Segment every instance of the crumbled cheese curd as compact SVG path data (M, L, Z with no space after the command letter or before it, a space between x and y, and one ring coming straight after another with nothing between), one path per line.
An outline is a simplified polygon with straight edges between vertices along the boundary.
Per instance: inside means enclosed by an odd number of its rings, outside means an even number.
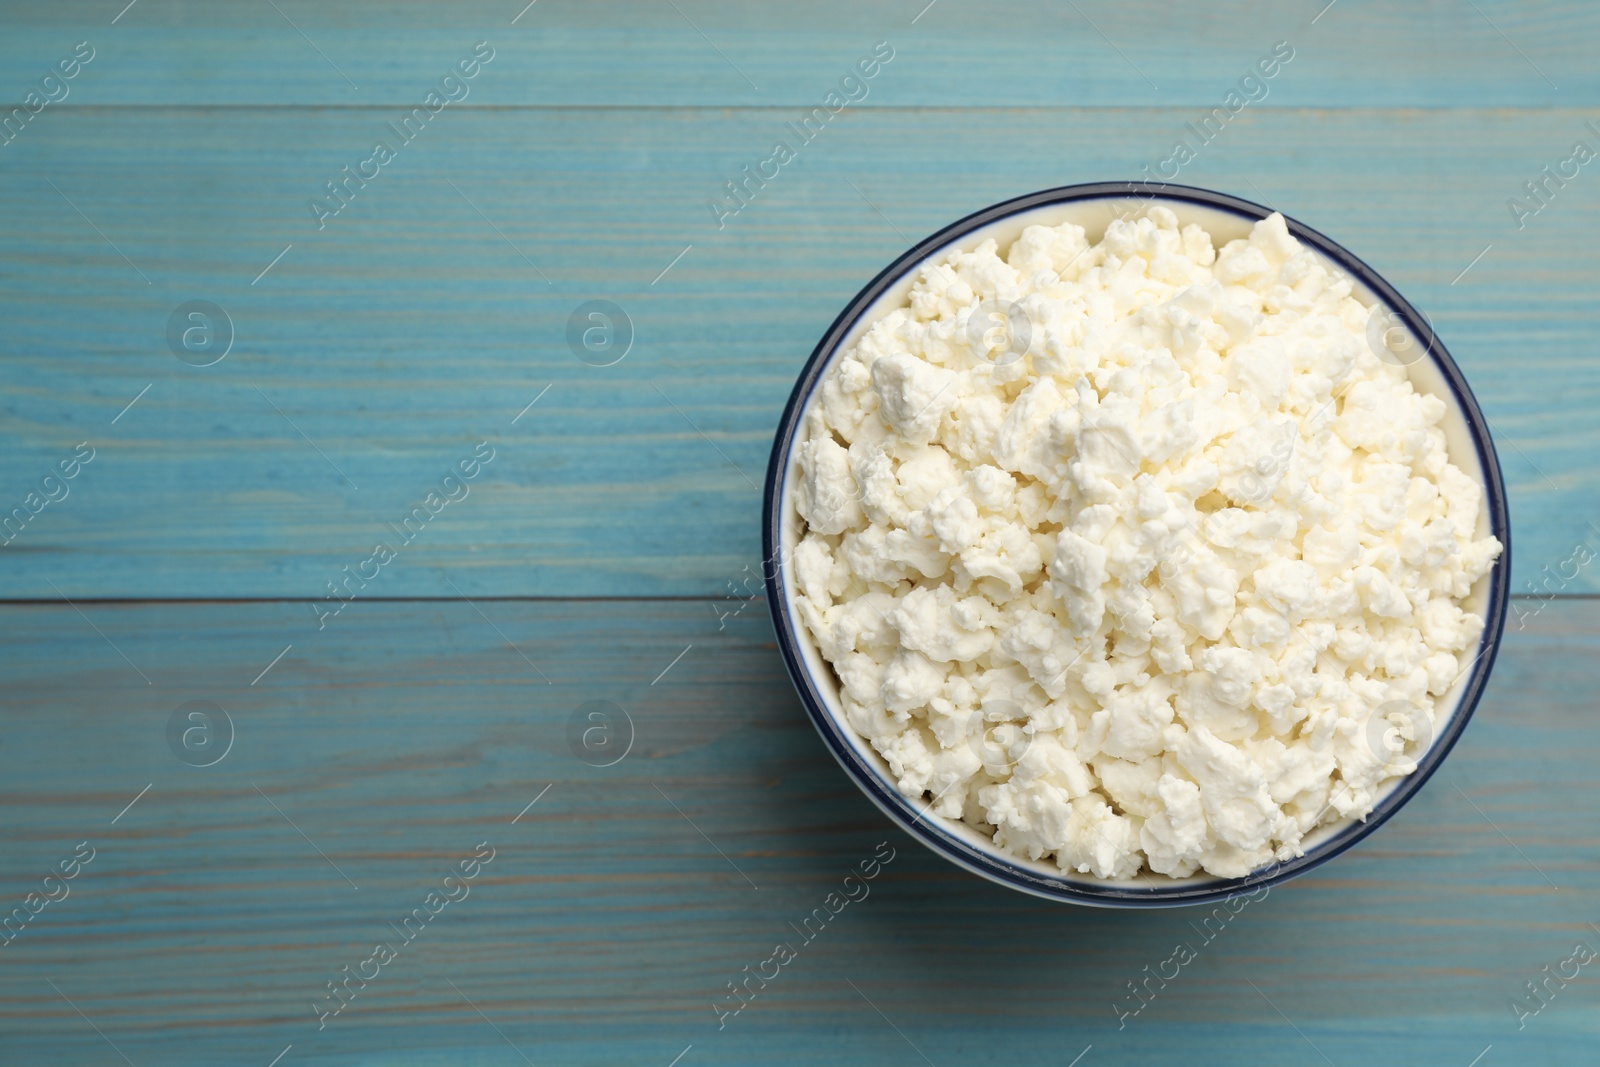
M1207 233L1157 205L1137 219L1116 221L1092 248L1079 225L1029 226L1003 256L993 239L922 268L905 306L885 313L827 372L803 421L794 499L806 526L789 562L800 617L836 674L846 721L882 755L903 794L991 835L1001 850L1109 880L1154 873L1235 877L1296 854L1315 825L1368 814L1386 780L1416 768L1375 743L1380 707L1420 708L1407 739L1447 710L1434 706L1468 664L1485 622L1459 605L1502 551L1496 539L1474 537L1485 505L1479 483L1447 461L1443 401L1412 389L1403 369L1376 357L1366 342L1367 309L1352 297L1352 284L1292 237L1276 213L1218 251ZM1008 349L1004 332L1024 316L1026 352Z

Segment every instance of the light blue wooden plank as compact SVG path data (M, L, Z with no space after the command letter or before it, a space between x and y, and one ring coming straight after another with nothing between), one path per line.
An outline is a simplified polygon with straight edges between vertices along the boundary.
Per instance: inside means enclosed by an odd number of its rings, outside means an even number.
M102 49L72 90L0 152L11 210L0 217L0 483L20 498L79 439L97 443L95 463L0 556L3 596L309 596L351 564L477 440L495 441L497 461L384 575L379 594L537 594L720 593L756 560L756 493L771 428L798 365L838 306L908 240L988 201L1059 182L1133 175L1276 38L1294 40L1297 59L1183 177L1275 203L1355 248L1433 314L1494 419L1513 491L1520 589L1567 558L1594 515L1594 196L1581 178L1519 232L1504 201L1577 138L1596 98L1589 5L1336 4L1214 6L1177 14L1150 6L933 5L814 4L784 12L682 1L681 9L762 86L758 93L669 5L535 5L486 5L279 6L362 87L356 91L269 5L180 3L109 4L8 5L0 58L16 93L85 36ZM1594 602L1525 602L1481 716L1436 782L1368 845L1248 911L1151 1007L1119 1032L1110 1002L1185 933L1183 915L1122 916L1055 908L979 884L897 838L827 759L795 706L756 604L718 632L715 604L355 604L320 632L308 604L6 608L0 772L0 887L14 903L83 836L106 845L68 899L42 913L0 967L0 1057L9 1063L121 1062L46 976L138 1063L250 1062L391 1063L669 1063L813 1062L918 1062L990 1062L1135 1063L1457 1062L1591 1063L1599 1018L1590 981L1574 982L1519 1033L1507 1001L1597 921L1590 701ZM480 36L500 47L469 103L446 114L325 232L311 232L303 200ZM350 1010L319 1034L306 1001L475 840L509 841L487 878ZM711 231L703 201L878 38L898 49L870 96L725 232ZM720 1032L707 1003L885 834L905 848L885 876L762 1000ZM239 347L216 368L184 368L163 351L167 313L196 297L224 302L239 322ZM561 340L572 307L597 296L625 303L640 327L637 348L616 368L583 367ZM574 761L562 730L576 704L600 696L636 709L639 747L607 771ZM208 770L178 764L161 732L176 703L214 698L236 712L238 747ZM752 891L654 791L659 784L763 887ZM264 790L363 886L351 890L254 788Z
M544 0L526 11L517 0L473 0L444 7L413 1L331 6L304 0L212 3L141 0L111 26L120 4L84 0L48 5L8 4L9 33L0 42L0 59L20 93L78 40L90 39L98 55L62 105L390 105L415 103L476 40L493 41L497 56L471 96L486 103L543 106L815 106L875 41L890 41L897 54L862 106L1215 106L1278 40L1292 44L1295 56L1255 107L1356 106L1580 106L1600 102L1600 82L1590 56L1600 25L1594 6L1571 0L1393 3L1359 0L1284 3L1236 0L1177 10L1156 2L1047 4L1012 1L979 4L829 0L785 7L698 0L581 4Z
M979 206L1044 186L1127 175L1171 138L1182 114L1169 110L871 112L829 129L720 232L704 202L784 128L769 111L447 111L320 232L306 202L383 127L380 112L271 110L62 112L30 133L29 157L0 157L14 209L0 217L0 307L9 358L0 366L0 482L10 509L80 440L100 449L65 501L48 506L0 555L0 591L21 597L88 596L315 596L372 548L477 441L492 440L501 458L382 577L381 596L454 595L444 571L469 595L717 595L757 561L758 491L774 426L798 369L839 306L910 241ZM1249 116L1183 172L1183 179L1271 202L1357 250L1433 316L1494 422L1512 495L1518 590L1563 562L1596 519L1599 376L1592 297L1600 278L1592 246L1600 205L1585 173L1519 232L1504 201L1584 125L1583 111L1278 111ZM229 309L239 339L223 363L197 370L167 351L165 322L180 302L209 299ZM606 368L584 365L566 346L566 321L580 303L601 297L627 308L638 336L626 360ZM550 392L513 428L510 420L548 384ZM1600 589L1589 567L1566 590Z
M1322 1063L1297 1029L1335 1063L1468 1062L1492 1042L1494 1063L1588 1064L1599 1017L1592 978L1571 983L1519 1032L1508 1000L1591 931L1600 876L1592 754L1600 740L1589 687L1600 625L1593 601L1564 600L1510 637L1479 715L1441 772L1398 817L1349 855L1249 906L1204 944L1195 911L1121 914L1037 902L956 871L898 833L855 791L815 738L783 675L764 616L751 608L721 629L706 603L480 603L451 603L359 605L321 635L305 635L301 604L105 605L7 607L0 653L6 728L0 735L0 900L16 904L82 839L97 850L64 899L47 907L0 954L0 1041L7 1063L106 1064L117 1055L43 979L51 981L136 1064L266 1063L292 1042L292 1064L523 1062L466 1002L482 1010L535 1064L666 1063L692 1043L681 1065L765 1062L868 1064L920 1062L862 993L936 1063L1068 1062L1091 1042L1090 1063ZM498 852L471 890L320 1033L309 1004L343 965L358 963L448 867L486 839ZM758 999L720 1031L711 998L772 950L880 840L899 850L863 902L847 907ZM633 751L609 769L579 763L563 736L571 712L595 698L625 705L637 726ZM164 740L171 710L193 698L222 704L237 728L232 751L209 769L180 764ZM1121 1030L1112 1004L1181 940L1198 944L1198 958ZM289 641L295 645L254 687L249 683ZM508 641L551 676L547 686Z

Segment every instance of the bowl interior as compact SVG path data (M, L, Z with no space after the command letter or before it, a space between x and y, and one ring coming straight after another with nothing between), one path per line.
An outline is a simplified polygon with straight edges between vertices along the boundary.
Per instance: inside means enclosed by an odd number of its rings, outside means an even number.
M1041 895L1107 903L1178 898L1208 899L1241 882L1204 874L1181 879L1145 873L1131 883L1062 872L1053 862L1031 861L999 850L988 836L960 822L922 813L923 806L900 795L884 759L849 726L840 703L838 682L798 615L791 557L805 529L792 497L798 469L795 452L804 430L795 431L776 475L780 524L774 579L779 595L777 609L785 615L807 678L827 717L817 725L832 736L831 748L868 794L893 819L951 859L983 876ZM1236 210L1169 196L1101 195L1046 203L995 219L952 238L902 267L875 299L858 309L853 322L804 383L807 393L790 414L792 427L805 427L804 416L814 402L815 387L833 363L888 311L905 306L920 266L955 249L968 250L991 238L1004 250L1031 224L1054 226L1069 222L1083 227L1091 243L1099 240L1112 221L1152 202L1171 209L1183 226L1194 222L1210 233L1217 248L1245 236L1267 209L1242 203ZM1494 532L1506 543L1505 531L1491 528L1488 512L1493 511L1498 478L1490 480L1486 466L1487 430L1475 428L1442 363L1449 359L1435 340L1426 355L1405 368L1414 389L1443 399L1447 411L1442 423L1451 462L1479 483L1490 505L1480 517L1476 538ZM1388 781L1365 822L1375 825L1397 808L1396 791L1414 792L1459 731L1452 729L1468 689L1481 690L1481 670L1467 670L1438 701L1432 743L1411 775ZM1284 866L1302 869L1313 864L1320 854L1340 851L1371 828L1348 818L1316 829L1304 839L1305 856ZM1507 550L1462 605L1488 620L1479 651L1480 660L1494 647L1500 629L1490 614L1492 578L1509 563ZM1352 280L1354 297L1364 305L1392 304L1354 272L1296 233L1331 270Z

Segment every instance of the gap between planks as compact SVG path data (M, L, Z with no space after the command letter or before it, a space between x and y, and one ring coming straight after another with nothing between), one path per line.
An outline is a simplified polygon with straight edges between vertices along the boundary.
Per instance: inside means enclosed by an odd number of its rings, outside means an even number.
M756 598L711 594L688 594L684 595L584 595L559 596L537 595L496 595L472 596L471 600L479 602L581 603L700 602L742 601ZM111 597L107 598L77 597L72 603L103 605L138 605L320 603L323 598L262 596L258 597ZM460 596L418 595L406 596L361 597L362 602L377 603L464 603L466 599ZM0 598L0 606L61 606L61 599L49 597L22 597L18 598ZM1592 594L1571 594L1568 598L1587 596Z
M474 596L472 601L483 602L582 603L720 602L754 600L758 597L737 597L713 594L685 594L681 595L600 595L584 596L496 595ZM97 598L79 596L73 602L79 604L110 605L136 605L320 603L322 598L292 597L226 597L212 598L190 597L165 598L159 597L125 597ZM465 598L457 596L418 595L410 596L362 597L363 603L463 603ZM1600 599L1600 591L1553 594L1545 598L1536 594L1514 593L1508 598L1513 601L1584 601ZM61 606L62 600L52 597L0 598L0 607L17 606Z
M650 112L695 111L782 113L815 107L816 101L797 99L790 103L749 105L701 103L667 104L503 104L451 105L451 111L512 112L637 111ZM937 104L931 105L851 104L850 111L897 113L1068 112L1146 112L1165 113L1190 110L1191 104L1176 100L1169 104L1132 105L1118 104ZM1545 115L1566 113L1587 114L1593 105L1558 107L1534 104L1514 105L1486 103L1475 105L1417 104L1390 105L1378 104L1349 105L1333 103L1251 106L1252 112L1305 113L1355 112L1522 113ZM411 105L398 97L391 102L375 104L270 103L256 104L151 103L143 104L58 104L58 110L79 112L240 111L324 111L383 112Z

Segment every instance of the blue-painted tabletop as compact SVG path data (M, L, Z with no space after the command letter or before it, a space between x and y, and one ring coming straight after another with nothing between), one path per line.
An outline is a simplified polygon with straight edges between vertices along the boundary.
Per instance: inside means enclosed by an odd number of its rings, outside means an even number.
M1600 553L1600 254L1600 6L1569 1L1226 0L1198 7L1100 0L825 0L790 6L699 0L66 1L0 4L0 352L0 513L21 514L0 536L0 988L0 1064L15 1065L799 1064L1595 1065L1600 1051L1600 860L1597 802ZM958 216L1038 188L1172 171L1184 181L1273 206L1354 250L1426 312L1477 392L1505 468L1515 540L1513 617L1486 697L1446 765L1397 817L1347 855L1219 920L1190 910L1110 913L1031 899L960 872L903 835L848 782L811 728L787 679L760 599L760 491L774 428L802 363L843 303L900 251ZM727 993L868 860L880 873L734 1015ZM428 499L427 522L353 599L329 594ZM774 179L728 192L818 107L826 117ZM1238 88L1247 102L1193 157L1174 162L1175 141ZM612 709L606 759L571 738L594 701ZM599 353L574 341L598 305L612 329ZM1292 56L1267 80L1251 74L1274 51ZM1151 983L1181 943L1194 960Z

